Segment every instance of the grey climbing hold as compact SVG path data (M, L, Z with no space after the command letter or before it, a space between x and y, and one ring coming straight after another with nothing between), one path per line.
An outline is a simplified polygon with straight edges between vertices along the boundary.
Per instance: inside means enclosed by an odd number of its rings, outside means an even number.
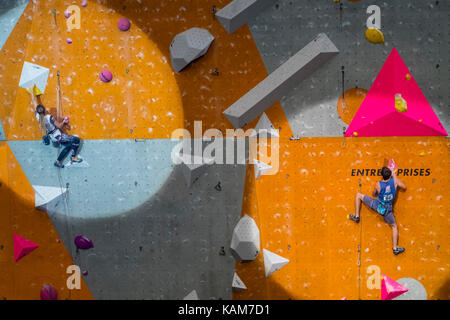
M215 161L209 158L192 155L186 155L182 154L184 155L180 155L181 164L182 171L187 183L188 187L191 187L194 182L206 171L208 165L210 165Z
M265 163L255 159L253 160L254 164L255 179L257 179L272 169L273 168L269 165Z
M395 282L397 282L408 289L408 291L393 299L394 300L427 300L427 293L423 285L418 281L412 278L405 277L400 279Z
M265 249L263 249L264 262L265 268L265 273L266 277L268 277L275 272L279 270L285 265L290 262L289 260Z
M183 298L183 300L199 300L198 294L197 294L196 290L192 290L194 291L191 291L188 295Z
M255 221L250 217L248 215L244 215L239 221L234 229L231 242L230 249L232 254L237 260L241 261L251 261L255 259L259 253L260 249L260 233Z
M33 188L35 192L35 207L40 210L48 212L52 211L52 209L57 207L62 204L64 192L65 194L67 190L66 188L55 187L43 186L34 185Z
M232 283L232 290L235 292L237 292L248 289L244 283L237 274L235 271Z
M194 27L179 34L177 34L170 45L171 60L173 69L178 73L193 61L206 54L206 53L214 39L210 32L204 29Z
M247 23L250 18L257 15L267 7L267 6L276 2L276 0L234 0L227 5L216 13L217 18L225 29L230 34L237 30L243 25Z
M339 53L337 48L325 34L321 33L313 40L252 89L229 107L223 113L232 124L237 128L242 128L244 127L285 95L301 81L312 74L313 72Z
M278 130L275 129L272 123L264 111L255 127L255 131L252 133L251 137L261 137L261 136L269 138L279 138L279 134Z

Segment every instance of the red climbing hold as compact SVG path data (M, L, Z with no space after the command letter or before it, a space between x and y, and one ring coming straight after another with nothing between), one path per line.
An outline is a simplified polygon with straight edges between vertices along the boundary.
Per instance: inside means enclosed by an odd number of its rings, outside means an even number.
M56 289L50 285L44 284L42 290L41 288L40 296L41 300L57 300L58 294Z
M127 18L123 17L121 18L120 18L118 22L118 26L119 30L123 31L127 31L129 30L131 25L129 20Z
M106 69L102 71L99 76L101 81L104 82L109 82L111 81L113 76L112 77L112 73L108 70Z
M383 277L381 291L381 300L391 300L400 295L408 291L408 289L403 286L402 285L383 274L382 277Z
M38 248L38 244L34 243L31 241L19 236L15 234L13 234L14 250L14 258L16 262L26 255Z

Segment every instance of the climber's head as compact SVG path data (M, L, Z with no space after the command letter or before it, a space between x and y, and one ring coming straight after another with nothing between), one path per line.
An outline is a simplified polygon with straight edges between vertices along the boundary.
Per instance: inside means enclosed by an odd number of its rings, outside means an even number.
M46 111L44 106L41 104L39 104L36 108L36 113L38 113L40 115L45 115L45 111Z
M386 167L383 167L381 170L381 174L384 180L388 180L391 177L392 173L390 169Z

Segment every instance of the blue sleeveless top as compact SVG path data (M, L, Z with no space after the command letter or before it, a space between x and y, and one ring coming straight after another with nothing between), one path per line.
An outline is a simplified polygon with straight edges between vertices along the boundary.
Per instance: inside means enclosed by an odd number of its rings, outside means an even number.
M391 178L386 182L382 181L378 182L380 183L380 192L378 196L379 204L378 209L377 211L383 215L387 211L385 210L392 211L392 208L393 202L395 198L396 193L394 180L395 179Z

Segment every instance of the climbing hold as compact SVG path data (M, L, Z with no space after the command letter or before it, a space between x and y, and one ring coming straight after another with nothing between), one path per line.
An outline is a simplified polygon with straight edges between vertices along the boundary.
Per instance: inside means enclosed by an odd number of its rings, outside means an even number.
M120 18L118 22L118 26L119 30L123 31L127 31L129 30L131 25L129 20L127 18L123 17L121 18Z
M71 15L71 13L67 10L65 10L64 13L65 18L69 18Z
M407 111L407 103L405 99L403 98L401 94L396 94L395 97L395 107L398 111L402 113Z
M263 112L256 126L254 131L252 132L251 137L257 137L262 136L268 138L279 138L279 133L274 127L272 123L268 117L265 112Z
M381 300L391 300L396 297L408 291L408 289L403 286L402 285L386 276L386 275L382 274L381 295Z
M50 285L44 284L42 290L41 288L40 296L41 300L57 300L58 296L57 290L52 286Z
M33 251L37 248L38 248L38 244L19 236L15 234L13 234L14 252L14 258L16 262Z
M51 210L59 205L60 201L64 199L64 195L67 190L68 189L57 187L42 186L32 185L35 192L35 207L40 210L45 211Z
M370 42L376 44L380 43L384 43L384 36L382 32L379 29L375 28L368 28L365 33L366 39Z
M353 133L353 136L357 137L358 135L358 134L355 130Z
M246 290L247 288L245 284L243 282L239 277L235 271L232 283L232 289L234 292L243 291L241 290Z
M86 250L94 247L92 240L84 236L80 235L78 235L77 237L76 235L74 242L78 249Z
M418 154L420 155L418 156L422 156L422 158L425 154L426 153L422 152Z
M86 0L82 0L81 5L82 7L86 7L87 5L87 1Z
M38 65L27 62L24 62L20 80L18 86L26 89L34 85L39 89L41 93L44 93L47 83L49 73L49 69Z
M272 169L273 168L269 165L258 160L254 159L254 163L255 179L257 179Z
M172 65L173 69L178 73L193 61L206 54L206 53L214 39L214 38L208 30L194 27L176 35L170 45L170 50Z
M263 249L265 272L266 277L268 277L275 272L279 270L285 265L291 261L287 259L276 254L265 249Z
M405 77L407 78L405 79L409 81L411 78L411 76L408 72Z
M82 274L85 276L86 276L88 275L88 271L86 269L85 272L84 270Z
M232 254L237 260L241 261L250 261L254 260L257 256L260 250L260 233L255 221L250 217L248 215L244 215L239 221L233 231L232 239L231 241L230 250Z
M199 300L198 294L197 294L196 290L192 290L194 291L191 291L188 295L183 298L183 300Z
M66 42L69 44L73 43L71 42L73 41L69 38L67 38Z
M101 81L106 83L111 81L113 77L112 73L109 70L105 69L100 73L100 75L99 76Z

